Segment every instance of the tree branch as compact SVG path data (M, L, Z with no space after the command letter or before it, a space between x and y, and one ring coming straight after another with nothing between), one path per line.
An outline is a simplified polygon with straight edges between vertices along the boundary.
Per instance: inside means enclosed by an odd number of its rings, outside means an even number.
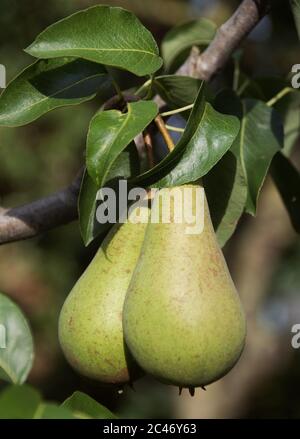
M0 207L0 245L6 243L30 238L63 224L69 223L77 218L77 201L82 175L81 171L69 187L47 197L23 206L11 209L4 209ZM243 0L241 4L231 18L221 26L217 32L215 37L207 49L200 55L198 50L194 48L187 60L179 70L179 74L194 76L204 80L208 80L224 66L233 52L260 20L269 11L271 0Z
M77 202L83 171L80 171L70 186L51 195L26 205L11 209L0 209L0 244L21 240L33 237L61 225L69 223L77 218Z
M243 0L235 12L218 30L213 40L206 50L200 55L196 48L192 51L190 56L178 71L179 74L193 76L208 81L217 73L222 69L229 59L231 55L241 43L244 39L254 28L269 10L271 4L271 0Z

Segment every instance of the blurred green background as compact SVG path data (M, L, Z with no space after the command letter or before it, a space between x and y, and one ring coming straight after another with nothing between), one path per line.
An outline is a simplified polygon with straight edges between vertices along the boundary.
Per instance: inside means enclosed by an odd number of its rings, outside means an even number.
M29 241L6 245L0 248L0 290L8 294L22 307L32 326L36 350L35 362L29 381L40 389L46 399L62 401L75 390L83 390L121 416L150 418L253 417L300 417L300 352L291 348L291 325L300 322L300 243L293 231L281 201L272 184L268 180L261 198L257 218L244 217L225 250L225 254L248 316L248 337L246 350L240 362L226 378L208 387L206 392L198 390L194 399L186 392L179 398L177 390L148 379L143 379L136 383L135 390L125 387L123 392L88 381L74 373L62 357L57 338L57 323L60 307L75 282L89 262L97 248L97 243L86 249L83 245L76 222ZM0 154L0 202L3 207L15 206L48 194L68 184L84 161L84 146L89 120L97 108L97 101L71 108L57 110L28 126L14 129L1 129ZM6 66L9 81L19 70L31 62L31 58L22 51L47 25L78 10L99 3L91 0L47 0L0 0L0 63ZM300 61L299 46L291 14L287 2L277 0L271 15L263 20L244 45L242 66L246 73L252 76L262 75L287 77L292 65ZM229 17L239 2L235 1L193 0L106 0L105 4L122 6L135 12L159 41L171 26L202 16L210 18L220 24ZM295 164L300 162L297 141L292 152Z

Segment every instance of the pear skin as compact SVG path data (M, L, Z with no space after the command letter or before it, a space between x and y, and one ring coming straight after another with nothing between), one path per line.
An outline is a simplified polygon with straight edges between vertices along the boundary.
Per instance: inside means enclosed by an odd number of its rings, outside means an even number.
M114 226L106 237L91 263L77 282L63 305L59 320L59 338L61 346L67 360L73 368L86 377L106 383L119 384L130 382L136 377L137 367L130 355L124 342L122 323L122 310L126 292L135 266L138 259L145 232L146 223L132 223L128 221L123 224ZM149 207L141 207L140 214L148 217Z
M149 221L141 253L126 296L123 313L123 326L126 342L135 359L144 370L163 382L189 388L204 386L215 381L225 375L234 365L240 357L245 342L246 326L242 307L222 253L217 242L205 195L202 211L204 215L204 227L202 233L187 234L187 225L184 221L180 224L175 221L174 206L182 201L174 196L173 211L170 224L161 222L161 200L156 197L152 206L152 214L158 213L159 221L155 223ZM180 195L187 186L192 192L192 199L198 196L196 192L197 184L172 188ZM195 207L192 213L196 214Z

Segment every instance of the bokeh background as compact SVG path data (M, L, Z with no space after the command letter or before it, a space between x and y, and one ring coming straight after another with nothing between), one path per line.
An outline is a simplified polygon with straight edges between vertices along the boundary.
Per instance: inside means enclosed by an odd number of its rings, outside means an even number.
M198 390L193 398L186 391L178 397L178 390L149 379L142 379L136 383L135 390L125 387L122 393L116 389L89 382L72 371L62 356L57 339L57 324L59 311L66 296L96 251L97 243L88 248L83 245L76 222L29 241L6 245L0 248L0 290L11 296L22 308L30 321L35 340L36 356L29 382L40 389L47 400L62 401L76 389L86 392L121 416L149 418L287 417L292 418L300 417L300 351L291 348L291 326L300 322L300 244L272 182L268 180L260 200L257 218L243 217L235 234L225 248L225 255L247 313L248 323L248 336L246 349L238 365L222 380L208 387L206 392ZM89 120L97 108L97 101L71 108L57 110L26 127L0 130L0 204L5 207L18 205L48 194L68 184L83 162L85 139ZM6 66L8 79L12 79L19 70L32 61L22 50L49 24L78 10L99 3L91 0L0 0L0 63ZM300 62L299 46L291 14L287 2L278 0L274 4L271 16L263 20L244 44L242 67L249 76L287 76L293 64ZM220 24L228 18L239 2L228 0L105 0L105 4L122 6L135 12L160 42L166 31L174 25L202 16L210 18ZM300 162L298 150L300 145L297 139L293 149L293 159L296 164Z

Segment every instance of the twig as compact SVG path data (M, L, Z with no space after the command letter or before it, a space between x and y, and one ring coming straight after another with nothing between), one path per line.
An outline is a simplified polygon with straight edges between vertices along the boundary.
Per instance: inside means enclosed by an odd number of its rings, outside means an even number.
M161 113L160 116L165 117L167 117L173 115L178 114L185 111L192 109L194 106L194 104L192 104L179 108Z
M172 138L171 137L161 116L160 115L155 118L155 122L157 126L157 127L161 134L170 152L171 151L174 149L174 143Z
M182 133L186 130L183 128L181 128L169 125L166 124L165 126L168 131L172 131L180 133Z
M152 80L153 79L150 79L145 82L136 90L135 95L140 95L144 90L149 88L151 86Z
M201 55L197 56L192 52L190 56L179 70L178 74L191 74L191 63L192 65L192 76L208 81L224 67L231 55L245 38L254 28L265 14L269 11L271 2L270 0L243 0L235 12L218 30L213 40L206 50Z
M296 90L290 87L285 87L272 98L267 102L266 103L267 106L271 107L277 102L285 96L291 92L293 92Z

